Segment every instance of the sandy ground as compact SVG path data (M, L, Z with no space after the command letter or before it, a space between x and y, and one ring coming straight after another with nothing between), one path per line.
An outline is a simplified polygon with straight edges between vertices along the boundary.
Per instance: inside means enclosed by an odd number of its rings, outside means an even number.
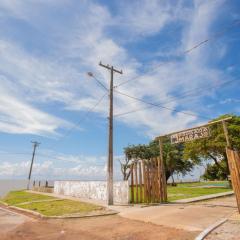
M31 240L35 239L38 240L42 239L47 240L56 240L54 239L63 240L74 240L78 239L85 240L101 240L105 239L124 240L151 240L155 239L168 240L172 239L177 240L192 240L199 233L195 232L188 232L183 230L179 230L142 222L125 219L116 215L112 216L80 219L56 220L46 220L28 221L20 225L7 233L5 231L3 234L0 227L1 240Z

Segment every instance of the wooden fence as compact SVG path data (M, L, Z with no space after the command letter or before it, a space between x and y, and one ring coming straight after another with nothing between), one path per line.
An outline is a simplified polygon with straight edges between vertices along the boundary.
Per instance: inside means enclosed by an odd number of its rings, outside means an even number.
M131 164L131 176L130 174L131 182L130 186L131 190L131 203L160 203L167 202L167 191L165 174L164 165L160 158L154 158L149 160L142 160L136 161Z
M226 148L226 150L228 161L229 168L231 176L231 178L233 189L235 193L238 207L239 212L240 214L240 152L238 151L231 150L230 148Z

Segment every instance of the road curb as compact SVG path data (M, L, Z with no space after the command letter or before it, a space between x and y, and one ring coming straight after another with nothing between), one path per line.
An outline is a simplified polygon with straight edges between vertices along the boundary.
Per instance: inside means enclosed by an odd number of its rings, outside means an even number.
M198 197L186 199L177 200L172 202L173 203L184 204L198 202L208 200L215 199L217 198L230 196L234 194L233 190L228 192L220 193L216 194L212 194Z
M225 219L222 219L212 225L207 228L196 237L195 240L201 240L205 239L206 235L207 236L214 230L221 225L227 221L229 220L227 218L223 218Z
M32 210L20 208L20 207L13 206L6 204L8 203L1 202L1 204L2 204L9 209L13 210L17 210L23 213L28 213L41 218L44 219L65 219L82 218L87 218L96 217L109 216L118 214L120 212L115 211L111 210L113 211L107 213L89 214L78 216L79 215L59 216L47 216Z

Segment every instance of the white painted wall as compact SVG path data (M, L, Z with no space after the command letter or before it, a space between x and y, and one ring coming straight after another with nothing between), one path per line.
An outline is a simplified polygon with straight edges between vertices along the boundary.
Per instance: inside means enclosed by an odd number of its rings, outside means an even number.
M64 195L76 197L81 198L98 200L103 201L107 201L107 182L105 181L55 181L54 184L54 193ZM114 182L114 187L113 185L114 191L114 203L121 204L128 204L129 202L129 186L128 181L117 181L119 182Z

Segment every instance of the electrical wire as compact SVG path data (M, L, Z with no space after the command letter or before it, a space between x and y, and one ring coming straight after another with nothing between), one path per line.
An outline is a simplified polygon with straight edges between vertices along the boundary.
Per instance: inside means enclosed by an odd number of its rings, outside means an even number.
M94 110L103 100L108 93L106 91L106 94L105 92L103 96L102 94L102 96L96 103L93 107L88 110L82 118L82 119L75 123L72 128L71 128L62 136L61 137L58 141L58 142L50 147L48 148L52 148L55 147L57 143L58 143L64 139L65 138L69 136L72 132L72 131L78 127L79 127L80 123L82 123L82 121L86 119L90 113L94 111Z
M114 91L119 94L135 100L152 106L157 107L171 111L175 112L180 113L191 116L199 117L201 118L210 120L211 118L195 114L190 113L175 109L163 106L160 104L158 104L146 101L142 99L132 96L129 95L125 93L121 92L117 90Z
M238 81L238 79L233 79L235 80L231 80L223 82L219 84L217 84L211 87L197 88L190 90L186 91L182 94L180 96L176 96L169 99L173 99L162 103L160 103L158 102L154 104L167 104L177 100L179 101L186 98L186 97L196 95L192 97L198 97L203 94L194 95L197 93L199 93L196 91L207 89L212 89L217 88L221 86L222 87L227 84L230 84L236 81ZM155 107L156 106L149 106L147 107L135 109L130 111L117 114L114 115L114 117L118 117L126 115L147 109ZM168 100L168 98L165 99Z
M231 25L226 27L225 29L214 34L213 36L198 43L192 47L186 50L179 54L179 56L183 55L188 54L199 47L213 40L218 38L223 35L230 29L232 29L235 25L239 25L240 24L240 20L235 20ZM137 76L135 77L134 77L121 83L114 87L116 88L126 84L135 80L142 77ZM154 69L145 73L144 74L144 75L155 72L158 68L164 65L170 63L168 62L163 62L165 63L161 63L155 66Z
M95 79L95 80L99 85L100 86L105 90L108 92L109 90L100 80L96 78L94 74L90 72L87 73L88 75L89 76Z

